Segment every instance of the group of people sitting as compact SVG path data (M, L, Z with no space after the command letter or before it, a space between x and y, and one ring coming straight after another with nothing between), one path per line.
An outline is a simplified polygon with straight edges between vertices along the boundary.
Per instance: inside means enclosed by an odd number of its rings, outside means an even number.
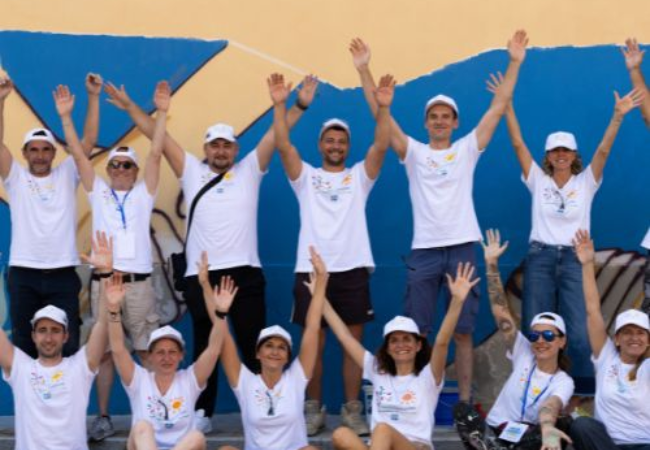
M0 367L15 396L17 448L87 448L85 420L92 381L98 373L99 413L89 434L99 440L113 432L107 409L115 369L129 397L133 419L128 449L205 449L204 425L214 411L218 359L241 407L246 449L311 449L307 437L323 430L326 412L321 400L322 353L326 341L322 318L345 349L343 367L345 402L341 410L342 427L334 431L333 444L340 449L433 449L434 411L443 386L449 344L455 342L460 403L455 407L456 425L466 448L558 449L571 440L577 449L650 449L650 407L646 401L650 384L648 315L640 310L623 311L615 318L614 337L608 337L595 279L593 244L589 236L591 205L622 119L636 106L650 122L650 99L640 68L644 53L633 39L622 50L635 89L621 98L616 93L612 119L589 165L583 170L575 137L565 131L548 136L542 168L536 164L522 136L513 108L513 92L529 39L524 31L517 31L507 45L509 64L505 73L491 76L487 86L495 94L487 111L470 134L452 143L452 133L458 126L459 109L452 97L437 94L426 103L423 117L430 141L424 144L406 135L390 113L396 80L386 74L376 84L369 68L370 47L360 39L353 40L350 49L369 106L377 123L374 141L363 161L346 168L351 136L349 125L338 117L324 122L318 137L322 169L304 162L290 140L290 129L311 105L318 81L306 76L294 106L286 107L292 88L279 73L267 78L275 122L252 152L237 162L238 144L233 128L219 122L206 130L203 162L185 150L165 131L172 90L166 82L159 82L154 93L155 119L132 102L126 91L90 73L85 81L89 99L83 138L78 137L71 117L76 97L63 84L53 93L70 157L53 169L57 141L47 129L32 129L24 138L22 153L29 167L16 163L4 142L4 106L13 86L10 79L0 80L0 173L10 197L12 236L8 283L13 343L0 331ZM497 230L489 230L484 243L472 201L473 172L503 115L533 201L533 226L525 270L522 332L511 313L498 269L498 259L506 249ZM406 312L385 324L382 345L374 355L362 347L363 324L373 319L368 276L374 266L364 208L390 147L406 167L414 219L413 249L407 260ZM296 360L291 335L280 326L266 327L264 277L257 252L257 203L260 184L276 148L299 203L301 226L296 260L293 321L304 328ZM193 321L193 365L179 371L187 347L183 335L170 326L159 327L151 281L152 257L149 229L163 155L181 182L188 209L184 297ZM471 405L473 334L478 308L475 243L482 242L492 312L514 363L511 375L485 420ZM138 154L130 147L113 148L107 159L108 183L96 175L89 156L97 141L100 93L103 86L112 104L126 111L152 143L140 182ZM92 298L94 323L88 342L79 350L78 262L75 244L75 189L81 182L93 209L93 251L85 260L93 266ZM571 421L564 413L575 388L566 360L587 359L591 353L596 373L596 418ZM367 425L358 399L361 377L373 384L372 414ZM447 302L446 315L429 346L436 300L443 291ZM646 289L650 290L650 275L646 268ZM650 229L643 246L650 249Z

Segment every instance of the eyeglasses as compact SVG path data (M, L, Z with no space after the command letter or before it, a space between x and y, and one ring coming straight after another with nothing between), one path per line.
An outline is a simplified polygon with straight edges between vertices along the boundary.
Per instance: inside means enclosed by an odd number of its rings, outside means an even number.
M555 333L550 330L545 330L540 332L532 331L528 333L528 340L533 343L537 342L541 336L546 342L553 342L556 337L560 337L560 335Z
M123 168L126 170L128 170L136 166L136 164L130 161L119 161L113 160L108 163L109 167L116 170Z
M272 394L268 391L266 391L266 396L268 400L269 406L267 413L267 416L273 416L275 415L275 411L274 406Z

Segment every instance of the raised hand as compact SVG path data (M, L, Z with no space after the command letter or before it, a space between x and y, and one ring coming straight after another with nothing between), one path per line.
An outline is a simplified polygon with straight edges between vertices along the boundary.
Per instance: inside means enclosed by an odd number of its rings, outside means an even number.
M105 232L97 231L94 239L91 238L91 254L87 255L81 254L80 257L84 262L93 266L100 272L111 272L113 269L113 241L112 237L108 238Z
M353 59L353 63L356 69L358 70L368 66L371 58L371 53L370 48L364 41L359 38L354 38L349 46L349 50L352 55Z
M486 86L487 90L493 94L496 94L498 90L501 86L503 84L504 78L501 72L497 72L496 74L492 73L491 72L490 77L486 82Z
M209 276L209 268L208 255L206 251L201 252L201 261L197 263L198 273L198 279L201 286L205 285L210 283Z
M542 437L542 445L540 450L562 450L562 445L561 441L563 440L569 443L572 443L572 440L563 432L552 425L548 424L541 427Z
M125 110L129 108L132 103L132 101L128 95L123 85L121 85L119 89L113 84L109 82L104 85L104 91L109 95L108 102L113 105L120 109Z
M219 285L214 287L213 294L213 304L216 310L222 313L227 313L229 310L238 290L238 288L230 276L223 276L220 281Z
M385 75L381 77L377 88L374 90L374 95L377 102L378 106L390 106L392 102L394 95L394 89L396 83L392 75Z
M312 271L309 275L309 279L308 281L304 281L303 283L307 288L311 295L313 296L315 290L316 280L316 274Z
M167 112L169 109L171 101L171 89L167 81L161 81L157 83L156 88L154 93L154 97L153 101L158 111L162 111Z
M614 91L615 101L615 105L614 110L616 114L624 116L627 113L634 108L639 106L642 102L645 96L644 92L637 88L635 88L623 97L619 96L618 92Z
M584 230L578 230L573 240L574 248L577 256L582 265L593 263L595 259L595 253L593 241L591 239L588 231Z
M85 84L88 95L93 95L98 96L101 92L103 81L101 75L93 73L88 73L86 77Z
M502 246L501 241L500 233L498 229L489 229L486 231L487 241L487 245L485 241L480 241L484 252L484 256L486 263L491 264L496 264L500 256L504 253L508 246L507 240Z
M3 100L7 98L12 91L13 89L13 82L8 78L0 78L0 100Z
M59 85L53 93L53 97L55 102L56 109L60 117L65 117L70 115L74 107L75 97L74 95L70 93L68 86L64 85Z
M521 63L525 58L526 52L526 48L528 44L529 40L527 34L525 30L517 30L513 36L508 42L507 46L511 61Z
M302 86L298 92L298 100L302 106L307 107L311 104L315 95L319 82L318 78L313 75L308 75L303 79Z
M325 264L320 255L317 251L314 246L309 246L310 257L310 261L313 267L313 273L317 276L327 276L328 272Z
M269 90L270 96L275 106L276 105L285 103L291 91L292 83L285 84L283 75L278 73L274 73L267 79L267 83Z
M119 312L125 297L126 291L123 283L122 274L116 273L105 282L105 296L107 304L107 309L111 312Z
M632 70L639 69L642 62L645 50L641 50L636 39L637 38L628 38L625 42L625 47L621 47L621 51L625 59L626 66L628 70Z
M480 278L472 279L475 269L469 262L466 263L459 263L457 269L456 278L454 279L448 274L446 274L449 289L452 296L452 301L456 301L463 304L469 292L480 280Z

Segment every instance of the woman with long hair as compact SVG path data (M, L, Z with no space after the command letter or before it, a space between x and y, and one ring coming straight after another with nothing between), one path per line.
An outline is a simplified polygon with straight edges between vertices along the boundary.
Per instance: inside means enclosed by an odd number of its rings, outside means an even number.
M576 450L618 450L622 449L650 450L650 344L650 325L648 315L642 311L630 309L616 315L613 339L608 336L606 323L603 317L594 268L595 255L593 243L587 231L579 229L575 239L576 253L582 265L582 269L587 315L587 326L596 376L595 413L594 418L580 417L572 424L571 433Z

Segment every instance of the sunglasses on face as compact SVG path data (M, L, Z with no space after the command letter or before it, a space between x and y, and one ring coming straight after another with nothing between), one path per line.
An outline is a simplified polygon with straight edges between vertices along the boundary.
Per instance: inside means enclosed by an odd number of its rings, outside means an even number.
M109 167L116 170L122 168L126 170L128 170L136 166L134 162L128 161L119 161L113 160L108 163Z
M546 330L540 332L534 331L528 332L528 340L533 343L537 342L541 336L546 342L553 342L556 337L560 337L560 335L555 333L550 330Z

